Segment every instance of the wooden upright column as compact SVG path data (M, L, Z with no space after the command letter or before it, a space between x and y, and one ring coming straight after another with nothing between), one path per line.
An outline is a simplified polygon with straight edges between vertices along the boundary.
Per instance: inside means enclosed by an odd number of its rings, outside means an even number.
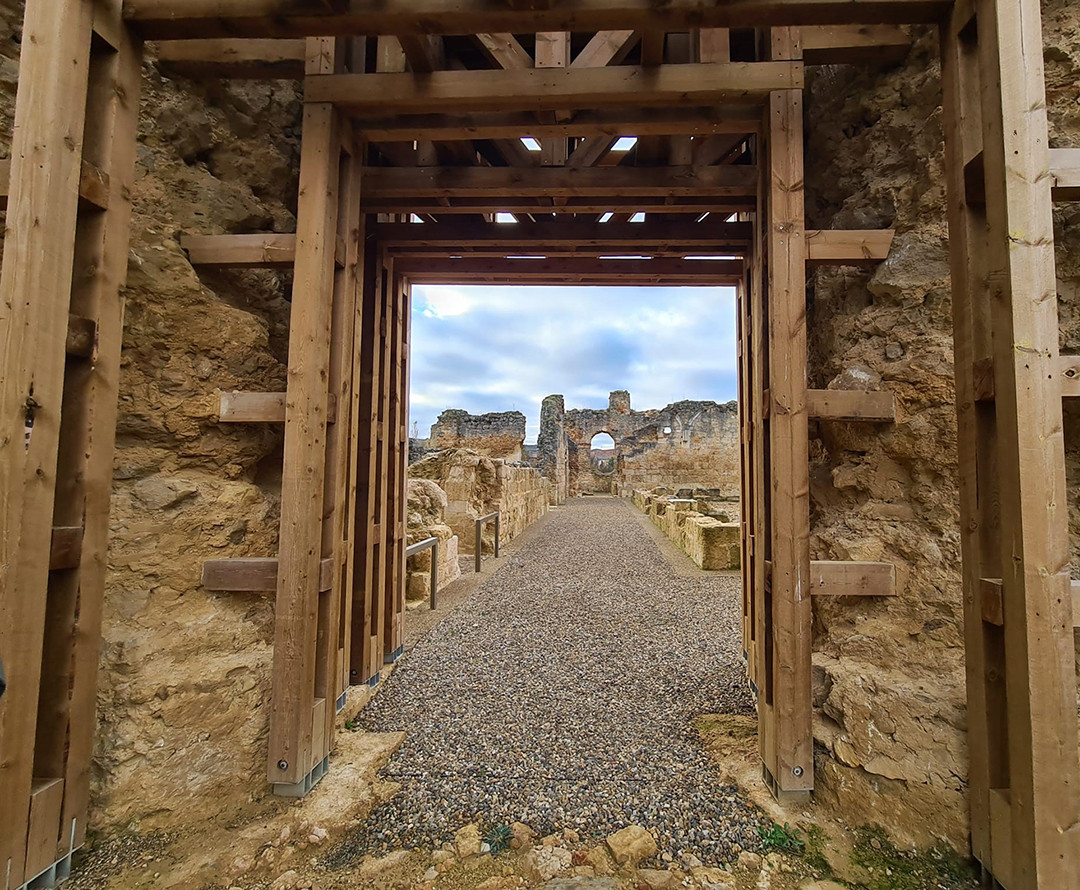
M142 48L121 23L120 3L62 0L53 4L27 3L22 42L0 295L0 647L9 688L0 705L0 878L13 888L44 874L47 881L65 875L71 852L85 837L105 568L123 310L120 294L126 271Z
M973 853L984 867L987 884L1017 890L1076 886L1080 866L1080 788L1064 460L1050 174L1039 0L977 0L959 5L941 32L954 322L968 710L969 785ZM983 611L983 598L1000 599L1002 609Z
M765 558L769 561L763 659L759 667L765 674L759 693L762 729L760 736L765 778L777 796L813 790L813 751L811 691L811 641L812 621L809 555L809 480L805 282L806 248L804 226L802 89L772 91L766 110L766 160L764 252L767 317L769 402L767 483L769 487L768 518L770 533ZM799 32L795 29L771 29L770 59L796 61L802 58Z

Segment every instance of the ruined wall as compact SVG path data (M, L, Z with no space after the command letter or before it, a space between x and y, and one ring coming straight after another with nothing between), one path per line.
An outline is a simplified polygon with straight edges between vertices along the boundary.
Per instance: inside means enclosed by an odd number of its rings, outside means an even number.
M632 501L655 525L703 570L738 570L741 564L741 530L738 513L738 504L718 503L710 497L713 493L687 489L672 493L664 489L652 491L637 489L632 492Z
M430 454L409 468L412 479L428 479L436 482L446 495L445 522L458 537L458 547L461 554L475 553L475 519L497 510L501 513L501 541L505 543L517 536L548 511L550 485L538 469L510 464L465 449L456 449ZM494 524L490 522L484 525L482 543L483 553L493 552Z
M740 476L737 407L735 402L687 401L674 402L661 409L634 411L627 391L612 391L607 409L565 409L561 395L545 399L538 445L545 474L557 481L564 472L568 496L588 492L605 492L630 497L634 489L696 486L720 490L738 497ZM590 457L590 442L598 433L608 433L615 441L615 474L598 473ZM566 447L565 471L562 452L556 453L558 447ZM545 416L550 432L544 434Z
M432 537L438 537L437 588L441 589L462 575L458 560L458 539L453 530L445 523L445 514L448 501L445 491L430 479L409 479L407 493L407 544L411 545ZM431 549L407 558L406 570L406 597L409 602L422 601L430 598Z
M481 415L472 415L461 409L447 409L442 412L432 426L427 446L429 450L440 450L466 448L489 457L502 459L511 462L520 462L522 458L522 446L526 433L526 416L518 411L488 413Z
M565 403L562 395L549 395L542 401L540 420L540 427L537 442L537 453L541 471L551 484L551 504L564 504L569 494L569 481L568 440L562 428L562 418L565 412Z
M281 431L264 425L217 425L215 390L283 390L285 383L288 307L283 276L267 272L225 273L213 279L197 277L177 244L180 232L293 231L300 104L295 83L188 86L166 79L149 62L144 73L126 305L108 574L105 600L91 812L94 828L167 827L190 822L193 811L203 820L228 820L263 795L274 603L264 594L211 594L199 588L201 563L213 557L273 555L277 548ZM22 12L19 3L0 8L0 158L9 156Z
M889 258L875 269L829 268L815 271L807 301L811 387L888 389L897 396L897 421L890 425L820 422L811 443L811 559L888 561L897 564L896 598L821 598L814 601L815 736L830 752L817 762L819 798L840 805L848 821L883 825L899 842L930 845L944 840L966 850L964 683L951 311L937 40L930 32L922 34L904 66L878 71L846 67L812 69L807 102L807 226L815 228L897 228Z

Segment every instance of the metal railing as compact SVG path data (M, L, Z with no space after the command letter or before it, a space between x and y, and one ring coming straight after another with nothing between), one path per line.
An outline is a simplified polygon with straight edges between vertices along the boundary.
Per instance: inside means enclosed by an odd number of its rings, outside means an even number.
M495 526L494 547L494 556L497 560L499 556L500 520L500 511L496 511L476 519L475 524L475 570L478 574L481 570L482 556L482 542L481 537L483 524L488 521L494 519Z
M411 557L428 549L432 549L430 579L430 609L435 611L438 585L438 537L429 537L406 548L406 557Z

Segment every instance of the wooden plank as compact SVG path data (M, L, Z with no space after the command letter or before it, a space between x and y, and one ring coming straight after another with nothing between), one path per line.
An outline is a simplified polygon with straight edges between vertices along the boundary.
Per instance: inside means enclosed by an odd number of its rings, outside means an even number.
M912 45L911 33L905 28L897 25L861 25L841 24L811 26L802 28L803 58L807 65L856 64L864 63L895 64L904 60Z
M566 31L543 31L535 34L534 69L567 69L570 64L571 55L570 46L570 33ZM561 166L565 164L568 156L568 140L560 135L541 139L541 163L545 166ZM554 113L540 114L539 119L567 119L572 116L567 107Z
M937 23L950 6L943 0L728 0L720 5L713 0L669 0L660 6L653 0L572 0L543 6L454 2L450 0L353 0L345 11L319 10L292 0L130 0L124 5L125 15L147 39L179 39L244 37L253 38L373 34L475 34L483 32L531 33L540 30L591 32L612 29L683 31L696 27L747 27L837 24Z
M106 209L109 201L110 185L108 174L92 163L83 160L81 165L78 192L82 205L91 208ZM10 184L11 158L0 160L0 209L6 208Z
M815 419L890 422L894 422L896 418L896 407L894 394L890 392L872 392L837 390L806 390L806 406L809 417Z
M524 49L512 33L479 33L475 37L491 60L502 69L521 69L533 67L533 59Z
M393 302L392 284L393 278L393 261L385 252L381 252L378 260L379 272L378 286L379 312L376 342L379 353L379 385L375 424L376 467L374 480L375 514L376 551L373 560L372 591L373 604L372 637L369 649L371 661L368 668L370 677L378 674L384 662L385 645L388 623L392 625L392 615L388 613L385 593L391 558L390 553L393 534L389 505L390 436L388 432L392 386L391 365Z
M628 285L643 285L662 280L705 285L712 283L737 281L742 275L742 260L686 260L675 258L636 260L559 257L549 259L417 257L405 255L395 258L396 268L413 283L441 283L445 284L477 282L489 279L516 280L522 283L590 280L623 281Z
M330 340L331 295L334 281L340 135L336 113L330 104L307 103L304 110L293 300L290 319L289 380L286 414L277 595L276 599L273 686L267 773L271 783L298 783L313 766L310 714L314 698L317 636L318 582L324 486Z
M196 79L211 78L250 79L301 79L304 75L305 43L304 39L210 39L190 41L164 40L157 42L156 49L159 66L165 73Z
M829 561L811 560L810 565L810 591L815 596L893 596L897 595L895 566L891 563L879 562L844 561Z
M332 103L354 115L375 115L393 110L402 113L440 113L484 109L488 111L547 110L627 106L660 106L672 104L751 104L760 102L771 89L803 87L802 63L784 62L741 62L651 66L614 66L598 68L538 68L503 70L438 71L421 76L390 73L324 75L309 77L304 84L307 101Z
M286 393L271 393L228 391L221 391L217 418L220 423L245 423L252 422L281 423L285 422L287 397ZM332 394L328 397L327 410L327 423L334 423L336 419L337 394Z
M278 575L278 559L273 557L244 557L210 560L204 561L200 584L207 590L226 592L268 592L276 590ZM319 565L319 591L330 590L333 577L334 560L330 558L321 558Z
M405 424L403 412L406 396L407 382L404 377L405 363L402 353L404 346L405 307L404 281L395 260L390 281L390 309L388 317L389 359L389 398L384 419L384 425L387 454L386 491L387 498L386 513L387 538L384 551L386 565L384 594L386 619L383 631L383 662L392 662L397 656L403 641L404 588L405 494L407 482L407 439L403 432Z
M57 859L57 839L60 834L60 825L64 788L64 780L60 778L34 779L31 791L29 827L26 839L26 857L25 876L29 880L50 868Z
M817 266L826 264L857 265L875 264L886 259L895 234L894 230L808 230L806 234L807 254L807 261L810 266Z
M52 530L49 564L50 571L78 568L81 561L82 547L84 531L82 526L68 526L58 527L54 526Z
M578 110L569 121L540 121L530 112L492 112L409 114L364 118L362 132L372 142L411 142L433 138L440 140L514 139L526 134L540 139L547 136L634 135L700 135L753 132L760 127L760 114L746 106L699 107L680 105L676 107L641 109L627 108Z
M1080 148L1059 148L1050 150L1051 173L1053 178L1052 198L1056 201L1080 201Z
M296 234L256 233L251 234L217 235L192 235L186 234L181 237L181 247L185 250L192 265L210 265L226 268L271 268L290 269L295 259L297 238Z
M806 391L806 330L805 275L806 251L803 192L803 97L800 89L774 91L769 98L766 249L769 311L770 452L772 528L772 701L775 717L775 761L767 764L779 795L811 791L814 783L811 690L812 609L806 586L809 582L809 466ZM773 29L771 45L772 57L786 59L799 56L799 37L796 31Z
M517 197L510 194L476 198L400 197L373 199L366 204L366 209L377 214L414 213L433 216L491 214L506 212L517 214L585 214L594 215L609 212L625 215L624 223L635 213L692 214L699 217L706 212L727 215L744 211L753 206L752 196L679 197L661 196L620 197L615 195L560 199L560 203L540 205L538 197ZM555 172L555 168L543 168Z
M93 9L89 0L60 0L52 4L28 4L24 19L0 285L0 645L8 686L0 711L0 747L4 761L0 783L0 866L12 887L23 884L45 628L48 576L73 263ZM28 441L26 433L28 405L33 425Z
M607 30L597 32L570 63L570 68L589 68L621 64L640 39L640 35L635 30Z
M754 167L746 165L715 167L679 167L635 168L609 167L566 168L422 167L404 169L392 168L367 168L364 180L365 195L375 204L384 199L512 196L516 197L591 196L631 197L638 196L688 196L753 197L757 173Z

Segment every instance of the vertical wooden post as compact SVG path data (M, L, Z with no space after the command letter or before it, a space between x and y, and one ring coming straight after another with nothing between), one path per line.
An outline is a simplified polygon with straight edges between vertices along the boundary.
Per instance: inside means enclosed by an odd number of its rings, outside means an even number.
M1080 867L1080 786L1066 505L1064 449L1058 369L1058 324L1040 11L1037 0L980 0L958 6L941 32L953 298L960 482L973 852L994 879L1011 890L1074 886ZM998 625L982 620L981 591L986 586L1001 586L1003 621ZM993 387L976 390L975 377L992 369Z
M535 46L534 63L536 68L567 68L570 64L570 34L566 32L540 32L535 35ZM568 156L568 142L566 137L549 137L541 140L541 163L546 166L561 166L565 164ZM556 113L546 113L547 117L554 119Z
M315 704L316 664L328 400L329 396L331 306L334 283L338 201L340 140L338 116L331 103L308 103L304 109L292 309L291 315L275 630L273 689L267 774L274 785L300 786L312 768L313 709ZM308 73L333 71L334 42L319 38L308 39Z
M404 530L407 454L401 446L408 443L402 434L404 425L403 412L405 400L403 396L403 342L405 285L401 275L392 272L388 277L389 291L387 320L388 332L389 387L387 410L384 426L387 454L386 491L385 580L384 595L386 615L383 638L383 655L385 663L392 663L399 656L403 641L404 589Z
M765 690L766 702L773 708L774 748L765 755L766 774L776 794L809 792L813 787L811 676L812 615L809 582L809 474L806 360L805 262L806 252L804 230L802 90L772 91L768 102L766 240L769 358L769 481L771 488L771 638L767 640L766 658L771 662L771 681ZM771 31L771 59L798 61L802 55L798 30L777 28Z
M375 483L376 535L377 549L373 562L373 579L372 596L374 613L372 627L370 675L377 676L384 661L388 625L392 623L392 616L387 613L386 591L388 580L392 534L389 501L390 470L392 429L390 407L392 380L392 363L393 275L392 260L387 252L381 251L378 263L378 286L379 320L376 341L380 368L377 413L377 447Z

